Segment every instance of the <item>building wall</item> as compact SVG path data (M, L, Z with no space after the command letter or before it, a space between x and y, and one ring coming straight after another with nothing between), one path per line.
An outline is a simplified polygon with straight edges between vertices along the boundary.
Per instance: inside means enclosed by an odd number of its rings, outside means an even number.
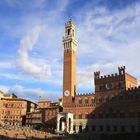
M42 101L38 102L38 104L39 108L45 108L51 106L51 101Z
M74 126L75 132L79 132L80 131L80 127L82 127L82 132L86 132L91 133L89 132L96 133L113 133L140 132L140 87L136 88L132 88L121 92L120 95L116 96L113 97L113 98L106 102L101 104L100 106L96 106L92 111L86 118L84 113L89 110L85 107L80 107L83 113L81 113L82 117L80 115L78 118L78 111L75 107L75 113L77 113L77 115L74 120ZM70 108L69 112L71 110Z
M135 87L139 86L137 84L137 79L129 74L127 72L125 75L126 87L126 89L134 87Z
M26 126L32 127L35 128L39 128L44 122L43 115L44 117L44 111L42 109L38 109L33 112L27 112L26 117Z
M39 101L38 103L38 107L41 108L45 108L53 106L55 106L59 103L58 102L46 101Z
M30 102L29 101L17 98L16 99L12 98L14 99L2 99L0 100L0 104L1 108L0 109L1 113L0 117L1 121L2 121L7 125L18 125L18 126L20 125L21 126L23 122L23 116L26 116L27 110L28 107L28 111L34 111L35 107L35 104ZM29 104L29 108L28 106Z
M54 132L56 128L57 122L56 118L57 120L57 115L61 110L62 112L62 108L59 106L54 106L52 107L44 108L44 123L47 129L50 129Z
M38 106L41 108L37 108L34 112L28 112L26 116L26 125L30 127L35 127L33 128L39 129L41 128L45 130L45 131L54 132L55 132L56 126L56 118L58 113L62 111L62 107L61 107L55 103L53 102L51 103L47 101L43 101L43 102L48 103L49 103L49 107L47 103L47 107L43 108L44 106L44 105L42 106ZM42 101L41 104L42 105ZM40 105L40 102L39 103Z
M84 120L79 119L75 119L74 122L75 132L79 133L80 131L80 127L81 125L82 129L81 133L125 133L140 132L140 126L138 122L140 122L135 118L131 118L119 119L121 118L114 119L110 118L112 119L96 119L92 120L94 119L89 120L88 118L88 120L84 119Z

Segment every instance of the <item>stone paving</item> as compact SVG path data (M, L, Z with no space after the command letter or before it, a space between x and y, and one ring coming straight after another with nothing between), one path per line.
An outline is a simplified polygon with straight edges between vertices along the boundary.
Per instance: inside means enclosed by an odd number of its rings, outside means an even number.
M56 135L40 131L34 130L28 127L0 127L0 134L1 136L5 136L11 138L23 139L34 138L38 138L42 139L49 138L57 136Z

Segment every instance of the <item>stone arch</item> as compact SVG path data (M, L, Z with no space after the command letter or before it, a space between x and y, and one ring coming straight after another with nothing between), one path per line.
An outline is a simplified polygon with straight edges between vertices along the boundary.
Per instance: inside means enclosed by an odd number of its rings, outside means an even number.
M57 119L57 133L73 133L73 114L72 113L60 112L59 114L58 112Z
M69 123L69 132L70 132L72 127L71 124L71 118L68 119Z
M61 131L65 131L66 129L66 119L67 118L63 117L59 119L61 120L60 121L59 130Z

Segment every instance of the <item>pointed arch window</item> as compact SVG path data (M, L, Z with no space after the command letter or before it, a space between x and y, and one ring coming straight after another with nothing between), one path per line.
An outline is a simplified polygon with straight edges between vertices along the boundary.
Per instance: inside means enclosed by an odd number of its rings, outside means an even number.
M79 119L82 119L82 114L80 112L79 117Z
M85 104L88 104L88 98L85 98Z
M92 105L93 104L95 103L95 99L93 97L91 100Z
M82 100L83 99L79 98L79 104L82 104Z

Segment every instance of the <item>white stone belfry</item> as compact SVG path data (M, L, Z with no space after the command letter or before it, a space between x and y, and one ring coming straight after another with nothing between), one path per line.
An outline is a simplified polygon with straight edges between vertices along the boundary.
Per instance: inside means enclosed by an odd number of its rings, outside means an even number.
M72 134L73 132L73 114L72 113L60 112L57 116L57 133L61 134L66 133Z

